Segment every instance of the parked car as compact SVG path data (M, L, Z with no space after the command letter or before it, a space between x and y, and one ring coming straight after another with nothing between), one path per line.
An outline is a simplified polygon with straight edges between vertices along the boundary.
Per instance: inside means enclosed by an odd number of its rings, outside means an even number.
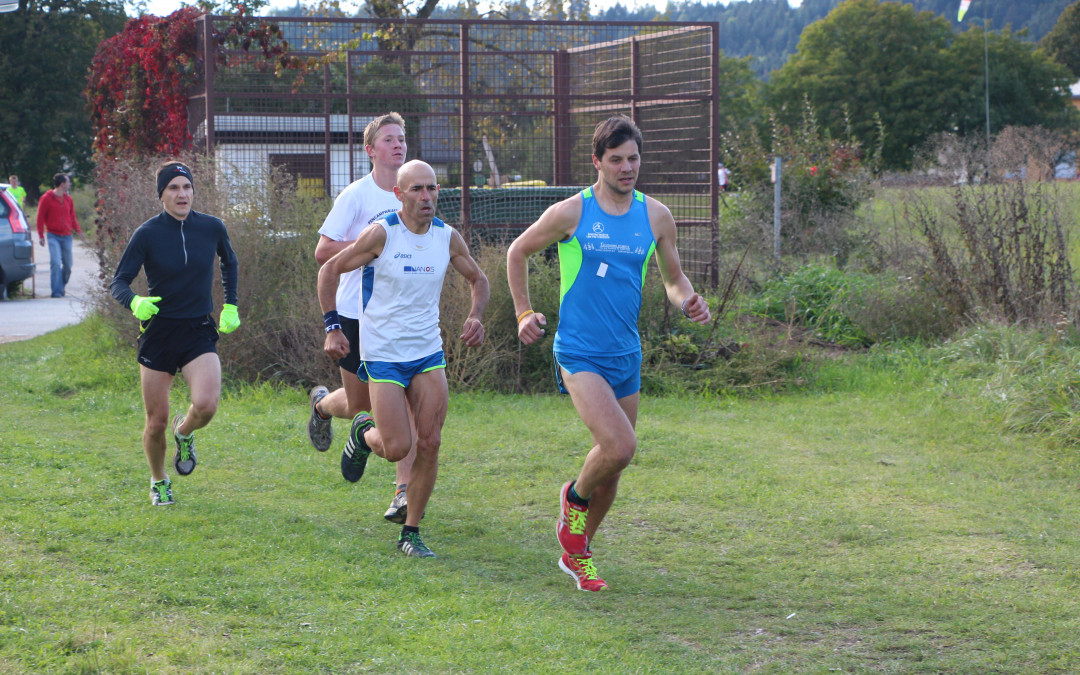
M32 234L24 213L7 189L10 185L0 182L0 298L5 298L19 290L20 283L35 273L36 266L32 259L32 251L33 243Z

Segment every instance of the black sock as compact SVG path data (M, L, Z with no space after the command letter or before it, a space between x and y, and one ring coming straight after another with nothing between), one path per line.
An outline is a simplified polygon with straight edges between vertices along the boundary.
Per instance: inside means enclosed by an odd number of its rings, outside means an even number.
M404 537L405 534L410 533L414 533L419 534L419 526L413 526L403 525L401 536Z
M576 480L569 488L567 492L567 500L573 503L587 508L589 505L589 500L582 497L575 491Z

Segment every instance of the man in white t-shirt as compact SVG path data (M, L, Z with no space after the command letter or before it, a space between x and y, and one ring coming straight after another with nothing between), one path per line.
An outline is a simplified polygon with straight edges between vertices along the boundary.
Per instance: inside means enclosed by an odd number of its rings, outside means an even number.
M347 247L371 224L393 213L401 206L394 192L397 171L404 163L407 149L404 120L398 113L392 112L372 120L364 130L364 145L372 163L372 172L352 183L340 193L319 231L320 238L315 251L316 260L322 264ZM350 352L338 361L343 386L331 393L323 385L313 388L310 395L311 410L308 425L309 440L318 451L326 451L332 443L332 418L352 419L362 412L371 411L371 404L367 381L360 370L359 323L363 271L359 269L342 275L335 295L343 332L349 341ZM404 523L407 512L407 485L415 452L396 464L396 492L384 517L391 522ZM352 483L359 480L362 470L357 472L352 454L342 453L341 468L343 476Z
M409 511L396 548L411 557L436 557L420 538L419 524L435 483L442 429L447 413L449 398L439 321L439 303L446 271L451 266L471 284L471 307L459 337L469 348L483 343L484 329L480 321L489 299L489 283L458 232L434 216L439 188L434 170L427 163L414 159L399 169L395 193L402 204L399 210L367 227L349 247L326 262L319 271L318 293L327 330L324 349L331 358L341 358L349 352L349 342L339 324L335 290L340 275L363 267L364 291L360 322L361 366L369 381L373 415L362 413L354 419L346 448L363 466L371 452L396 463L415 450L415 461L407 488Z

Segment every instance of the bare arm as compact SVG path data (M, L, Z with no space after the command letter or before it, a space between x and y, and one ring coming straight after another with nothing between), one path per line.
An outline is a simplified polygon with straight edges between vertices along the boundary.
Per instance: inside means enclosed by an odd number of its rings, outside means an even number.
M338 253L348 248L354 241L339 241L331 239L324 235L320 235L320 239L315 250L315 258L320 265L324 264L331 258Z
M568 199L551 205L538 220L521 234L510 246L507 253L507 278L518 322L518 337L525 344L533 344L545 335L546 318L544 314L534 312L529 295L528 258L556 242L564 240L572 235L580 218L582 203L580 196L576 195Z
M324 314L336 310L336 293L341 274L357 269L368 263L380 254L385 243L385 232L381 226L376 223L365 229L358 238L343 250L326 261L319 269L317 291L321 308ZM340 329L327 332L323 350L333 359L341 359L349 353L348 340Z
M471 291L471 307L470 312L464 323L460 338L470 347L482 344L484 337L484 329L481 319L488 303L490 295L490 288L488 279L471 256L464 240L457 231L453 229L450 244L450 264L470 283Z
M698 323L708 323L711 319L708 305L702 296L695 292L691 283L682 270L679 254L676 245L676 228L674 220L668 208L653 198L647 198L650 223L656 242L657 261L669 302L680 309L687 318Z

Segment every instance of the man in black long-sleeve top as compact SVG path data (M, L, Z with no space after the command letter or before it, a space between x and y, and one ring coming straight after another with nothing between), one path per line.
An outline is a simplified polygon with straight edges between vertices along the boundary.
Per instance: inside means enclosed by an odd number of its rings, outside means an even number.
M152 473L150 496L154 505L175 504L169 478L165 472L166 433L169 417L169 392L177 370L181 371L191 390L191 403L186 413L174 417L171 427L176 446L173 465L179 475L189 475L196 466L194 431L207 426L217 410L221 386L221 365L215 348L219 333L230 333L241 324L236 310L238 263L222 220L192 210L194 189L191 170L180 162L167 162L157 171L157 191L164 211L142 224L132 235L112 281L111 294L141 321L138 356L146 418L142 444ZM219 258L225 300L217 329L211 314L213 310L212 290L214 258ZM147 298L134 294L129 284L144 269L149 289Z

